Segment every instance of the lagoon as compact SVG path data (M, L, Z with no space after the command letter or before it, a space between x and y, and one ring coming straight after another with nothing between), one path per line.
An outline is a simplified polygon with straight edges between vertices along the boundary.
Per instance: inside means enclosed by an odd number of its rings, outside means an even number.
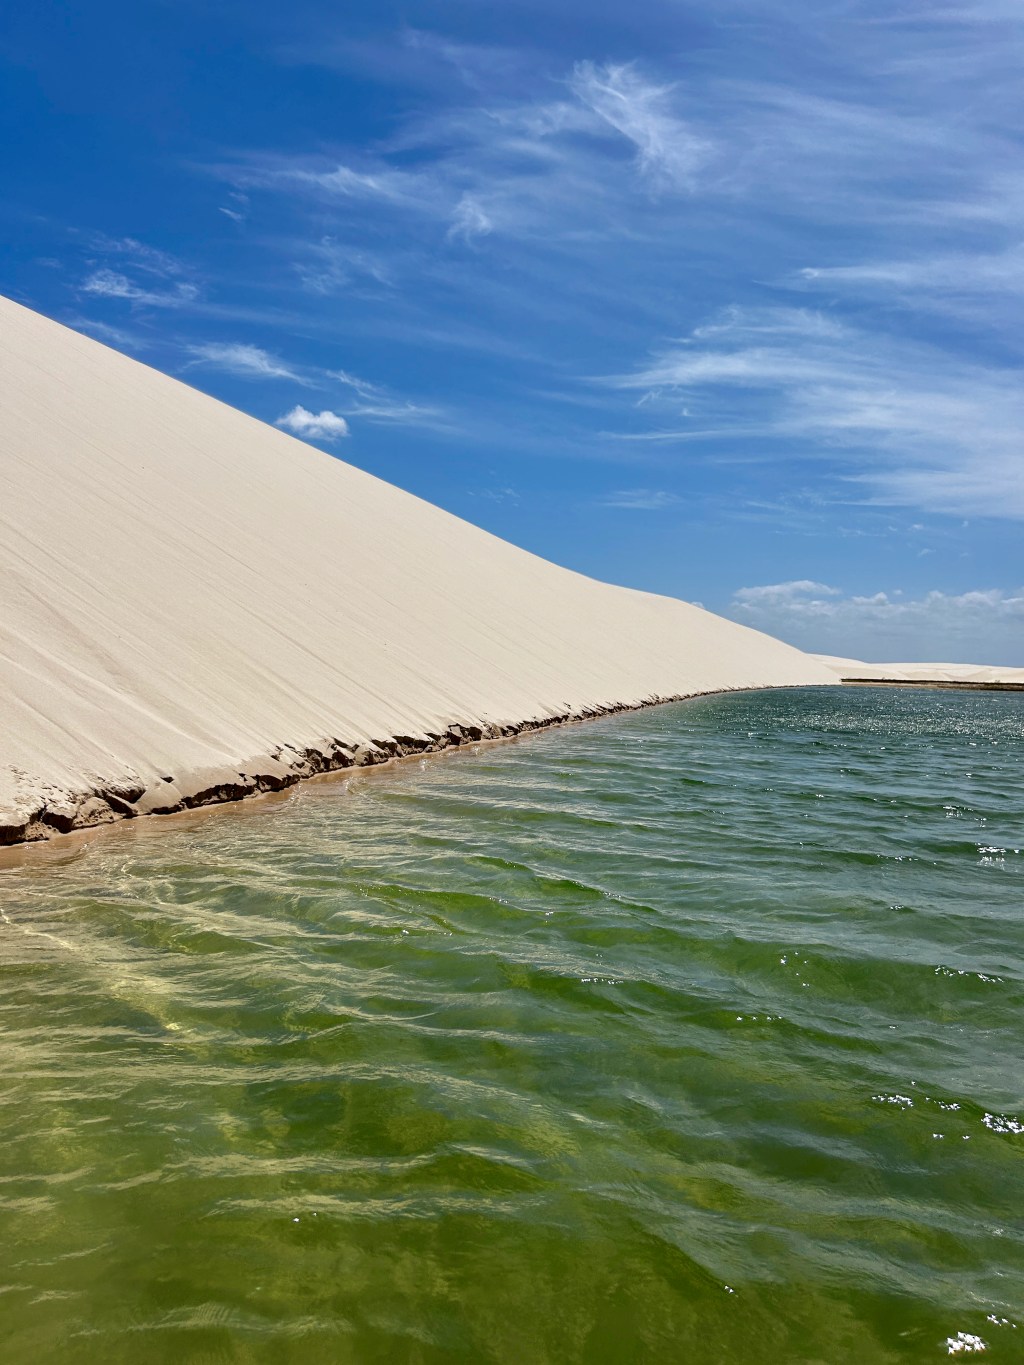
M48 1362L551 1362L806 1362L1024 1358L1024 696L819 687L707 697L298 787L282 800L115 827L0 870L0 1316L8 1365Z

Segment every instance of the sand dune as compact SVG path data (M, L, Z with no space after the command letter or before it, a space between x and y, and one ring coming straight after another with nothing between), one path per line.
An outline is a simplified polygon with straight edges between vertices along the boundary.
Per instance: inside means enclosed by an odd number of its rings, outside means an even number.
M11 842L136 814L166 811L282 786L308 773L618 707L720 689L833 682L827 667L787 645L681 601L610 586L555 566L8 300L0 300L0 842Z
M861 681L867 680L947 683L980 685L995 684L1010 686L1024 686L1024 668L1005 667L989 665L946 663L873 663L835 656L815 655L816 659L830 669L840 680Z

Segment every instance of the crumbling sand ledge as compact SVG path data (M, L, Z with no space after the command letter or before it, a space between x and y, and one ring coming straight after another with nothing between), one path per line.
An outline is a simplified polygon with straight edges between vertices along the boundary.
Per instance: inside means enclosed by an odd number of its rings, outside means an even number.
M334 739L303 749L284 744L274 753L244 764L239 772L208 770L177 781L171 774L150 789L126 781L43 802L21 820L0 822L0 848L33 843L148 816L168 815L225 804L282 791L306 779L354 769L376 767L398 759L422 756L484 741L511 739L539 730L588 721L699 697L735 691L767 689L719 689L715 691L645 699L635 704L617 704L503 725L452 724L446 731L418 736L396 736L367 743L353 743Z

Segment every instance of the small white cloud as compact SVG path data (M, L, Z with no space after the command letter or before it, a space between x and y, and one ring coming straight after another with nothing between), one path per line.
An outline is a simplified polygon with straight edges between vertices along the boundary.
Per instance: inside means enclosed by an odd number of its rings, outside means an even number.
M675 494L665 490L635 489L613 491L598 501L601 506L630 510L660 510L680 504L682 500Z
M278 419L276 425L285 428L302 439L331 442L350 435L349 426L345 418L327 409L316 414L297 404L293 409Z
M839 589L817 581L804 579L774 584L740 588L734 595L734 603L742 609L749 611L784 610L807 612L826 605L821 599L837 598L841 593Z
M241 377L256 378L280 378L302 383L308 383L295 370L266 351L253 345L238 343L209 343L189 346L189 352L196 358L190 363L209 366Z
M184 306L195 301L199 293L197 286L179 281L169 290L163 291L146 289L134 283L125 275L104 267L92 273L83 283L82 292L96 296L120 299L136 304L171 308Z
M494 221L475 197L467 194L462 197L455 208L447 235L449 239L460 238L468 242L477 237L489 234L494 230Z

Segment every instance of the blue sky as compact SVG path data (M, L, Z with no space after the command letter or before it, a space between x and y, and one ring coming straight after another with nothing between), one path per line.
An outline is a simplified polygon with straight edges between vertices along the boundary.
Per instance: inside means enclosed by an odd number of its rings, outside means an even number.
M823 0L806 14L778 0L682 0L363 4L38 0L6 19L2 38L4 292L549 558L599 577L685 597L811 648L872 658L955 658L1024 664L1024 332L1024 164L1021 129L1024 16L1017 0L956 4Z

